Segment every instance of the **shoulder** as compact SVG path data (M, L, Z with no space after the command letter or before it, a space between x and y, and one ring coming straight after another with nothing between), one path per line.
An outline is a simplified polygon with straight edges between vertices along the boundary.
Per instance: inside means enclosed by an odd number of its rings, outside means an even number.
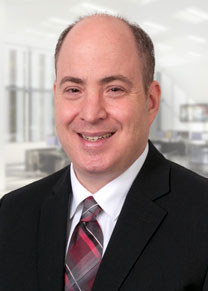
M22 207L22 208L30 204L30 205L34 205L41 204L52 192L54 187L59 181L60 180L65 179L68 174L69 176L69 167L66 167L53 174L46 177L40 180L34 182L23 187L6 194L1 198L0 203L0 214L2 210L2 208L8 208L8 207L12 210L13 208Z
M182 226L187 229L190 233L197 229L203 228L205 237L207 237L207 228L208 206L208 179L199 175L196 173L171 161L166 161L169 163L170 167L169 191L168 195L166 195L157 202L166 209L168 210L169 216L173 218L173 221L180 221L180 226L178 225L179 229Z
M197 213L207 215L208 211L208 179L186 168L167 159L150 143L150 150L148 158L147 156L146 168L143 175L144 176L142 181L143 185L148 178L148 183L146 182L146 193L152 192L151 197L157 198L161 197L157 202L166 205L168 209L173 209L187 211L189 210L196 214Z
M150 168L154 170L154 175L158 175L162 180L164 177L169 181L169 185L172 186L179 188L188 187L185 189L192 189L192 187L195 189L199 187L201 189L207 190L208 184L208 178L201 176L193 171L178 164L165 158L153 145L151 142L149 143L150 147L149 156L147 160L148 162L148 171Z
M193 191L203 191L207 192L206 195L208 195L208 179L182 166L171 161L168 161L170 166L170 172L171 184L175 186L177 188L183 188L192 192Z

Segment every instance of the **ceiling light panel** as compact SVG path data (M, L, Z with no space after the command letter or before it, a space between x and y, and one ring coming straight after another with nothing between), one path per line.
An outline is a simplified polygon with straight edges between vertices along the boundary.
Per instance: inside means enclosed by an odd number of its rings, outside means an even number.
M188 51L188 55L194 57L200 57L201 55L201 54L194 52L190 51L189 53Z
M189 14L197 17L202 20L208 20L208 13L205 13L204 11L194 8L188 8L187 11Z
M168 28L162 25L156 23L150 22L146 21L148 22L144 22L140 25L145 29L143 30L147 30L150 34L158 34L164 32L168 30Z
M28 28L24 31L27 31L25 32L31 34L41 37L53 38L57 36L56 35L52 33L49 33L34 29L30 28Z
M65 19L54 17L50 17L49 20L49 22L57 24L62 26L66 26L69 25L70 21Z
M176 13L176 17L181 19L182 20L193 23L195 24L200 23L204 21L208 21L208 13L205 12L197 8L193 7L189 7L184 10L179 11Z
M146 5L151 3L154 2L159 1L157 0L141 0L140 4L142 5Z
M113 15L115 15L117 14L116 11L113 10L106 7L101 6L86 2L84 2L82 3L71 8L70 7L70 12L72 12L79 15L83 13L89 13L96 12L105 13L103 12L109 13Z
M202 44L207 42L207 40L205 38L193 35L189 35L187 38L195 42L200 43Z
M167 43L158 42L156 43L155 44L155 48L160 51L162 52L166 52L171 50L173 48L171 46L166 44Z

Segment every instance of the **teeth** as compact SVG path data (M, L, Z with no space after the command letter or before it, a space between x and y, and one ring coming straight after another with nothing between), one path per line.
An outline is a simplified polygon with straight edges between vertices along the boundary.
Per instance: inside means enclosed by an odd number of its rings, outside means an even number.
M89 136L81 135L83 138L84 139L91 142L95 142L101 139L110 138L108 137L112 136L112 133L108 133L108 134L101 136L95 136L91 137Z

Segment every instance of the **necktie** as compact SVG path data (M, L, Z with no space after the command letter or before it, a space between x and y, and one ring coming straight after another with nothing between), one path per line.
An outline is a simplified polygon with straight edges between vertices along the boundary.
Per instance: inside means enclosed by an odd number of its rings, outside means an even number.
M89 197L85 199L82 214L80 221L73 232L67 255L66 260L65 283L65 291L90 291L94 282L97 271L102 258L103 242L103 236L102 231L96 219L97 216L101 210L99 206L95 201L93 197Z

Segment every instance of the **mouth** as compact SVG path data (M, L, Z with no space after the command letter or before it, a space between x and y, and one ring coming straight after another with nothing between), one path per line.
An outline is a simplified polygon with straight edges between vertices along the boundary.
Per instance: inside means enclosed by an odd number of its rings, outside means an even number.
M110 138L114 133L114 132L105 134L102 135L92 136L79 133L80 136L85 140L91 142L97 142L98 140L102 140Z

